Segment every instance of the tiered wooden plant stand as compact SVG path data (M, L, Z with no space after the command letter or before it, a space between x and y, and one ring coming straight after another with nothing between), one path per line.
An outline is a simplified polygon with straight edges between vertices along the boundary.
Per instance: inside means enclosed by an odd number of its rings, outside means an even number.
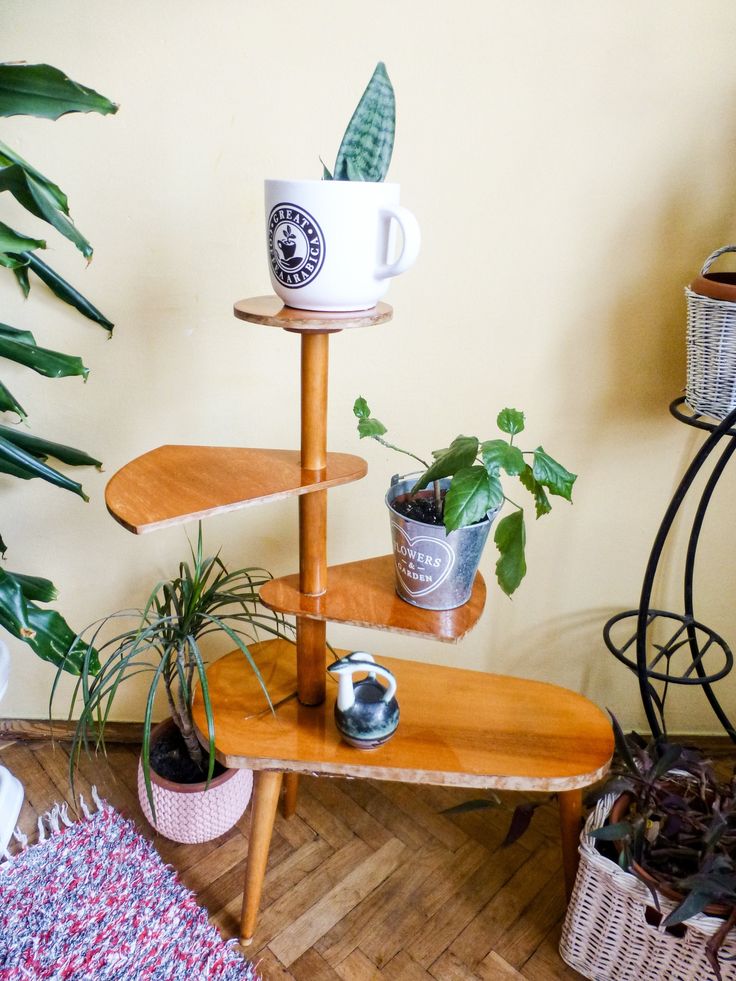
M301 335L301 451L181 446L162 446L129 463L109 481L105 498L110 513L127 529L137 534L296 494L299 501L299 573L268 582L261 592L262 601L274 610L296 616L296 646L280 640L262 642L252 648L277 711L270 713L257 680L239 650L214 662L206 672L215 721L216 756L224 765L255 770L254 794L241 926L241 943L252 942L275 813L284 775L286 815L294 812L299 772L470 787L556 792L559 798L565 879L569 895L575 877L582 789L606 774L612 750L610 725L601 711L581 695L544 683L409 661L379 658L397 677L401 719L397 734L385 745L368 753L343 744L332 720L336 688L326 697L326 622L333 621L455 643L471 629L483 611L486 589L479 573L469 603L454 611L425 611L400 600L395 593L392 555L383 556L327 567L327 489L362 478L368 469L360 457L326 452L329 334L346 329L372 326L391 320L392 308L382 303L369 311L347 314L321 314L284 308L276 297L258 297L235 304L237 318ZM193 715L201 734L207 731L201 699L196 698Z

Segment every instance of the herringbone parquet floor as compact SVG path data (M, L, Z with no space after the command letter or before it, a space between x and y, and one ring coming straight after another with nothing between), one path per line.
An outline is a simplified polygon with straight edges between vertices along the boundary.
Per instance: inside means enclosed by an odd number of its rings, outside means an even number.
M372 979L450 981L579 978L561 960L556 948L565 907L555 804L539 807L531 828L518 844L500 849L513 805L524 797L506 794L502 808L448 816L442 810L479 794L455 789L416 787L393 783L303 778L296 815L289 820L277 817L256 938L246 954L259 964L264 981L295 978L299 981L368 981ZM154 835L141 815L136 792L137 752L135 746L108 745L108 759L82 760L79 788L85 794L94 782L102 795L153 839L163 859L173 865L225 935L236 935L242 892L243 863L248 847L248 813L231 833L215 842L197 846L176 845ZM37 815L68 795L68 757L63 744L29 740L0 747L0 760L23 780L27 799L20 819L24 831L33 832Z

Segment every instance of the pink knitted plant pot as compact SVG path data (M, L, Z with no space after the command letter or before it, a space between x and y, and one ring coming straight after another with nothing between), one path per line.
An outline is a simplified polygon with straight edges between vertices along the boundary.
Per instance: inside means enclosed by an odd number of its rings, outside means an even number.
M142 765L139 759L138 772L138 794L141 807L146 818L164 837L179 843L197 844L212 840L222 835L233 827L244 813L251 796L253 779L251 770L246 769L229 769L212 780L205 791L206 783L178 784L161 777L151 769L151 778L156 817L154 821L145 784ZM151 741L155 741L157 734L174 725L173 720L167 719L152 730Z

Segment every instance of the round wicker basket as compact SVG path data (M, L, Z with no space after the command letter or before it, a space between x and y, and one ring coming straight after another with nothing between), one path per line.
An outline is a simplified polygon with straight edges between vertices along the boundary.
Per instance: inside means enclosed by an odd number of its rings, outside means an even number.
M699 275L685 290L687 301L687 368L686 401L693 411L721 420L736 407L736 272L713 273L709 271L715 260L723 254L736 251L736 245L727 245L713 252L706 260Z

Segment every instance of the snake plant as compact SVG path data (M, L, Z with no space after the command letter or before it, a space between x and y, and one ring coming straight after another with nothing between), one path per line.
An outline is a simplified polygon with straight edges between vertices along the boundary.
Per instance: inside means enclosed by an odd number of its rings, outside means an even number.
M78 675L84 664L83 652L75 650L76 633L57 611L40 608L37 602L48 603L55 599L58 591L48 579L0 570L0 625L29 645L39 657ZM82 112L115 113L118 107L104 96L68 78L62 71L49 65L0 63L0 117L26 115L56 120L64 114ZM29 433L17 423L26 423L28 414L16 396L0 380L0 412L14 414L17 424L0 426L0 473L24 480L39 478L88 500L81 485L45 462L50 458L70 466L101 466L100 462L83 451ZM15 150L0 141L0 194L6 192L33 217L41 220L73 244L90 261L94 249L71 220L67 198L61 188L20 156ZM114 324L86 298L36 254L46 248L46 240L15 229L0 221L0 265L12 272L26 298L31 290L31 273L45 284L57 297L111 333ZM32 331L0 323L0 356L50 378L77 376L87 379L88 371L81 358L38 346ZM93 671L100 668L95 651L86 658ZM7 547L0 536L0 554L4 555Z
M383 62L379 62L353 114L342 140L332 175L324 166L324 179L380 182L384 180L391 160L395 131L395 99L392 85Z

